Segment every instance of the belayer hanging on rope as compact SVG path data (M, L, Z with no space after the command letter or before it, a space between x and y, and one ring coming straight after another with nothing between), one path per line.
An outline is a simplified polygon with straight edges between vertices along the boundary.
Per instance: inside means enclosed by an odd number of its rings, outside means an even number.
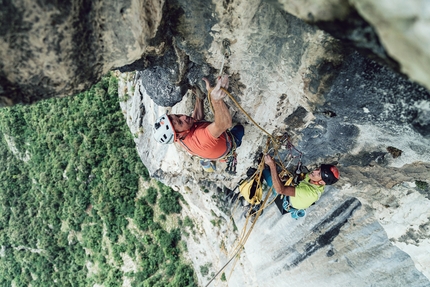
M193 90L196 95L196 102L192 116L180 114L165 114L158 118L154 125L154 136L157 141L164 144L169 144L174 142L179 144L192 155L196 155L202 159L200 162L206 171L212 171L216 168L213 162L220 159L227 159L230 168L229 172L235 173L235 149L241 145L244 129L243 125L237 125L232 128L232 117L224 101L229 82L229 78L225 75L218 78L216 86L212 88L208 80L203 78L205 82L209 100L214 114L214 122L204 121L204 110L203 103L204 97L198 87Z
M304 216L304 210L316 202L320 197L324 191L324 187L327 185L331 185L337 182L340 176L337 167L333 165L323 164L318 168L311 172L306 174L305 178L295 186L285 186L278 175L276 163L270 155L265 155L264 159L265 163L270 167L270 172L266 170L263 171L263 176L270 187L272 185L278 194L283 195L282 207L284 210L283 214L285 213L301 211L303 212L297 216Z

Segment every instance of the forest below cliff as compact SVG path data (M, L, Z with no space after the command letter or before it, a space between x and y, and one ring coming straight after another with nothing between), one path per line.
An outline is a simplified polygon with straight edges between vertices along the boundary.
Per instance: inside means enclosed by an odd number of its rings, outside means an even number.
M72 97L42 101L31 106L17 106L0 110L0 156L3 167L0 172L0 286L125 286L196 286L194 271L182 256L186 248L185 242L181 241L181 230L187 227L180 218L182 196L165 185L150 179L147 170L138 157L132 135L126 124L118 102L118 84L115 76L110 73L88 91Z

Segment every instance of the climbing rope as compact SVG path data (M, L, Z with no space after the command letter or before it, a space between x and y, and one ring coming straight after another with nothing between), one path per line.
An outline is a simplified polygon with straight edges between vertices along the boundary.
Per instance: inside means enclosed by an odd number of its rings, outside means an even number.
M224 266L221 267L221 268L211 279L205 286L206 287L210 285L213 281L229 264L234 258L235 260L232 269L228 277L228 279L231 277L232 273L237 262L239 258L239 256L241 252L244 248L244 246L252 231L258 219L262 212L262 209L259 209L259 210L255 212L255 215L251 214L252 209L250 208L248 212L248 216L246 217L246 221L241 233L240 239L237 244L233 249L234 253ZM249 220L251 216L255 216L255 218L249 230L246 233L246 227L248 224ZM266 202L271 191L272 186L267 194L263 204Z
M284 160L288 159L287 167L283 165L282 160L278 160L277 164L281 169L280 177L287 177L286 185L294 185L298 183L295 181L302 165L301 160L303 155L290 141L288 135L284 135L276 140L273 136L268 137L263 154L268 154L269 150L274 152L272 153L279 158L278 147L286 143L287 150L289 151ZM233 255L227 262L213 277L207 284L206 287L210 285L211 282L235 259L231 270L228 279L230 278L239 259L239 256L245 245L257 221L265 209L275 202L278 195L268 203L271 193L272 195L273 185L267 192L263 201L258 203L260 206L258 210L254 210L253 204L251 204L247 214L245 223L239 236L237 242L233 248ZM262 183L261 178L264 168L264 157L262 157L258 165L257 169L251 177L256 176L257 188L261 186ZM291 163L295 158L298 158L297 168L295 172L296 176L287 169ZM251 226L248 228L249 220L253 217ZM271 143L273 147L269 149ZM237 203L234 208L234 210L237 206Z
M278 195L268 203L271 193L272 195L273 186L271 186L267 192L263 201L258 203L260 205L258 210L254 210L255 205L251 204L247 214L245 223L238 238L237 243L233 246L232 251L233 254L227 262L211 279L207 284L206 287L234 260L233 264L227 279L229 280L240 257L239 256L245 245L257 221L265 209L275 202ZM291 185L298 184L293 180L297 177L287 169L291 163L293 159L299 158L296 171L296 176L301 169L302 164L301 162L302 154L290 141L288 136L285 135L276 140L273 136L268 137L263 153L263 154L267 154L268 152L273 150L274 155L279 156L278 151L278 147L285 143L288 151L289 151L285 159L289 159L287 166L284 166L281 160L277 160L277 164L282 170L280 174L281 177L287 177L286 185ZM261 179L265 164L264 157L262 157L255 172L251 177L256 177L255 181L257 182L257 188L261 187L262 181ZM253 218L251 226L248 228L250 218ZM269 148L271 144L274 145L270 150ZM237 203L234 208L234 210L237 206Z
M237 107L239 109L246 115L248 119L264 133L271 139L274 144L278 143L277 142L273 136L268 132L264 129L257 123L255 121L242 107L227 90L223 88L219 88L225 92ZM212 89L208 91L208 98L211 110L213 114L213 106L211 102L211 93Z
M259 217L262 213L268 199L271 193L273 187L271 187L267 193L265 198L261 204L260 203L260 208L256 211L253 210L252 205L248 212L244 227L243 227L240 235L236 245L233 249L233 255L228 261L213 277L207 284L206 287L210 285L210 284L228 265L232 260L236 258L231 271L228 277L230 277L238 260L240 253L244 248L244 246L252 231ZM264 158L262 157L259 164L257 169L254 174L257 178L257 185L261 185L261 178L264 167ZM251 217L255 217L248 231L247 229L248 222ZM268 138L266 143L265 152L267 153L270 142L270 138Z
M237 253L233 255L227 262L213 277L207 284L206 286L205 284L205 287L209 286L212 282L228 265L236 256L241 250L240 249L235 252Z
M274 156L278 156L278 164L282 170L280 175L281 179L287 177L286 185L298 184L297 182L293 182L296 177L287 169L294 159L298 158L298 162L296 171L296 175L300 174L302 165L301 160L303 154L290 142L288 134L277 139L259 125L242 107L226 89L221 88L229 97L239 110L257 127L268 136L265 148L263 154L267 154L273 150ZM247 214L245 223L238 240L236 246L233 247L233 254L227 262L212 278L205 286L209 286L212 281L228 266L233 259L237 259L234 262L228 278L229 279L233 272L235 266L239 259L239 256L253 229L258 219L265 209L273 203L278 195L276 195L274 199L267 204L268 199L272 193L273 185L267 192L263 201L259 202L260 208L255 211L252 204L251 204ZM257 185L257 189L261 187L262 181L261 179L265 164L264 157L262 157L254 174ZM288 157L288 162L286 168L283 164L283 161L279 159L278 150L282 143L286 143L286 148L289 152L284 160ZM237 161L235 156L228 158L226 171L230 173L235 173ZM224 50L222 63L219 76L221 76L223 72L224 62L227 55L226 51L230 52L229 43L223 41ZM212 113L214 111L211 99L211 90L208 91L208 99ZM252 223L248 230L247 229L250 217L253 217ZM270 143L273 147L269 150ZM232 154L236 154L234 150Z
M235 254L235 261L233 264L232 269L228 277L229 280L239 259L238 255L240 255L240 253L244 248L244 246L248 239L258 219L262 213L268 199L271 193L272 187L271 187L267 193L264 200L259 209L255 212L251 213L254 209L250 208L245 225L243 229L246 230L246 227L249 221L249 217L254 217L254 219L249 229L239 242L237 249L239 250Z

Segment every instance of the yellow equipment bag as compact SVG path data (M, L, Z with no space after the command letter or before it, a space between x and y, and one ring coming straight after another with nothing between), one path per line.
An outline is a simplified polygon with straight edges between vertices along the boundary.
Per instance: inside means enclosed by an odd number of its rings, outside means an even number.
M253 205L258 204L261 202L262 198L262 185L259 181L256 175L255 175L250 178L245 179L240 182L239 185L239 191L246 201Z

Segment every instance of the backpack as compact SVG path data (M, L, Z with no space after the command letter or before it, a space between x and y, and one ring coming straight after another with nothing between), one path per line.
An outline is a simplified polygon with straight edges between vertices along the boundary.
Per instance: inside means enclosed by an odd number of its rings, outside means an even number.
M262 194L263 194L261 178L259 177L259 173L256 172L257 170L253 168L249 168L247 172L247 178L240 181L238 185L239 191L246 201L253 205L259 204L262 200Z

